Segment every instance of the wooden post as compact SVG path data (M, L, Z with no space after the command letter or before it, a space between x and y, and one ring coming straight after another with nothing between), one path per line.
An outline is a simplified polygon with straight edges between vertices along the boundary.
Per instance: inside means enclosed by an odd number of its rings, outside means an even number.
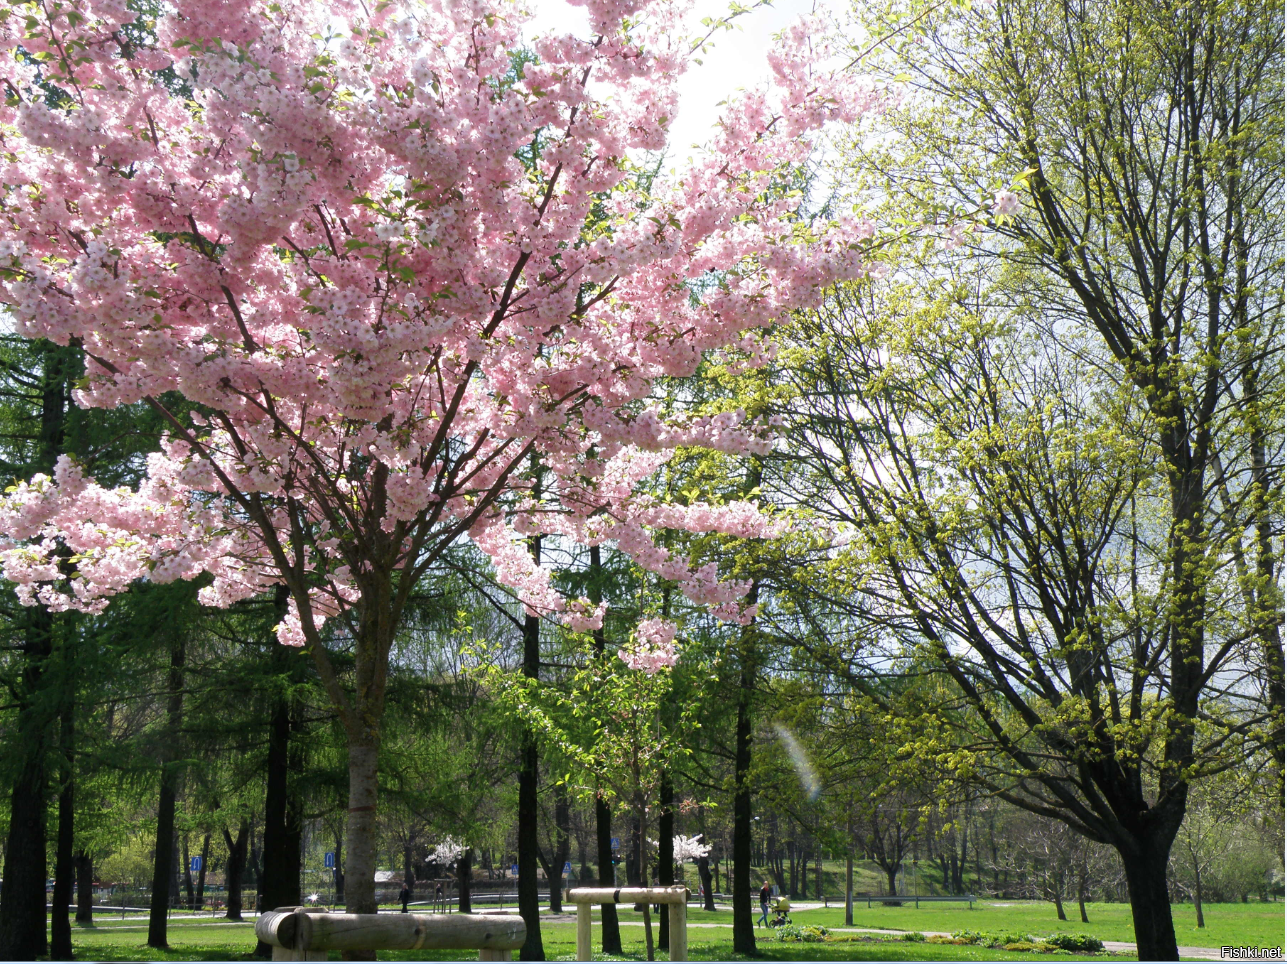
M686 911L687 907L686 901L669 904L669 947L670 961L688 961L686 921Z
M592 904L580 901L577 905L576 950L576 960L581 961L591 961L592 921L591 916Z

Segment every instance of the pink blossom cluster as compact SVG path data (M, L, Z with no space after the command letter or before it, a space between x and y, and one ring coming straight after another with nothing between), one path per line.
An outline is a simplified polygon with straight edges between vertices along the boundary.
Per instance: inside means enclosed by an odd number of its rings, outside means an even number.
M654 618L641 621L636 628L633 641L629 646L618 651L618 656L630 669L641 670L651 676L662 669L673 667L678 662L678 652L675 642L677 628L674 623L663 619Z
M820 300L828 286L870 271L868 223L849 219L810 228L798 223L792 201L765 189L783 167L807 160L813 131L882 107L894 95L846 72L829 72L809 26L793 28L773 54L774 84L731 99L711 147L678 173L645 187L630 158L664 145L689 52L682 4L663 0L587 0L594 39L554 33L536 42L539 59L515 79L510 54L522 46L523 13L512 0L364 5L345 0L177 0L158 18L154 45L127 40L120 27L134 16L122 0L20 1L0 28L5 57L4 154L0 158L0 297L22 335L84 346L88 373L77 402L106 408L179 393L206 415L173 422L173 436L136 492L100 489L68 467L12 491L0 507L5 575L19 583L23 601L91 609L135 579L216 575L202 598L222 606L284 580L293 600L279 635L293 645L314 641L327 618L380 605L395 572L418 574L459 538L473 538L533 611L560 613L573 628L593 628L602 615L585 600L562 601L516 535L544 531L617 546L726 618L747 619L742 585L670 557L648 530L668 526L761 538L777 530L744 504L666 509L641 499L638 484L678 446L705 446L740 455L768 449L768 428L734 412L677 421L646 405L658 378L691 376L707 355L732 347L756 355L759 331ZM190 101L174 95L155 73L168 65L194 84ZM534 458L550 476L539 505L526 505ZM714 271L723 283L695 299L689 283ZM50 104L43 83L65 90L72 106Z

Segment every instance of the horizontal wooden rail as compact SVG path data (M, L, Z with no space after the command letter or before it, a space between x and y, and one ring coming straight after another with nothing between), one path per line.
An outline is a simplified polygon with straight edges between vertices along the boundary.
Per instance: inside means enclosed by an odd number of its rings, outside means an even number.
M665 887L587 888L574 888L568 891L567 900L577 905L576 956L577 961L590 961L592 930L591 905L615 903L669 904L669 958L671 962L688 961L686 914L689 891L683 884Z
M273 960L326 960L328 951L448 949L479 949L481 960L509 960L511 951L521 948L526 936L526 927L521 918L486 915L350 914L318 912L311 909L289 907L262 914L255 924L256 937L273 947Z
M689 892L683 884L665 887L587 888L574 888L568 891L567 900L573 903L603 904L610 903L655 903L664 904L687 903Z

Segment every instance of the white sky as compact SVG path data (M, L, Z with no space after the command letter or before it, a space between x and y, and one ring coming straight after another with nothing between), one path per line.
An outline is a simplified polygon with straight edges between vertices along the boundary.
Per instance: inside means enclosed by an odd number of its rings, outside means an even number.
M839 15L849 6L847 0L775 0L772 7L757 9L736 18L734 30L716 33L713 49L707 51L700 66L694 64L677 84L680 98L678 114L672 124L668 164L686 156L690 145L708 140L719 111L717 105L737 89L751 86L768 77L766 54L775 34L815 8ZM536 17L524 31L530 37L553 30L569 31L583 35L589 33L585 8L569 6L564 0L527 0ZM696 0L692 18L693 34L698 34L701 18L722 16L728 11L728 0Z

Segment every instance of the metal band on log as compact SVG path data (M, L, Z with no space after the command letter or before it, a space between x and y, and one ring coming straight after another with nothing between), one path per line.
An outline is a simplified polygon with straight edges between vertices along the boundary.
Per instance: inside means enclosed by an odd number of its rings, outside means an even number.
M280 908L260 916L255 927L256 937L274 947L274 960L292 960L324 959L327 951L373 950L470 949L505 952L522 948L527 929L521 918L481 915L350 914L309 912L302 908ZM488 953L483 959L499 958ZM288 953L278 955L278 948Z

